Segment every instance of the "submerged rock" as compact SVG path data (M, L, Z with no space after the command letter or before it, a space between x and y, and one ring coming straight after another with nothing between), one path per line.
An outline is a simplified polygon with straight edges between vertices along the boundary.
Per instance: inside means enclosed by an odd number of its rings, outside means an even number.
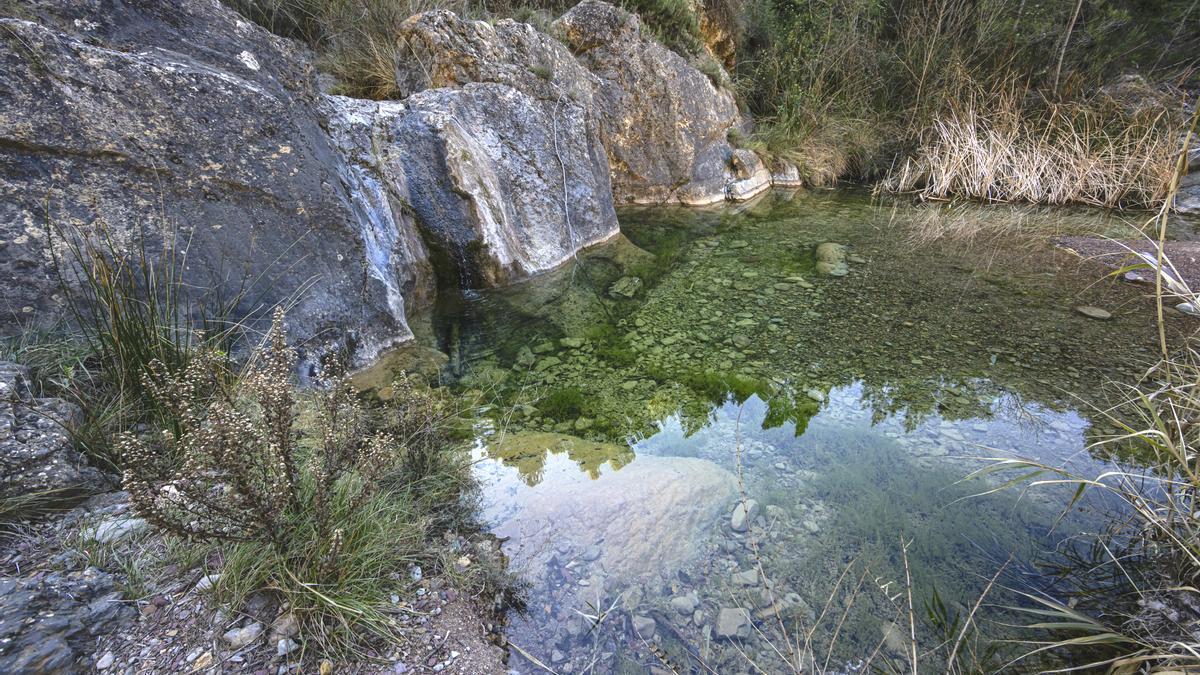
M1099 307L1089 306L1083 305L1085 306L1076 306L1075 311L1086 317L1099 320L1107 320L1112 317L1111 313Z
M636 615L632 619L632 626L636 635L643 639L650 639L655 634L657 627L656 621L652 617Z
M610 297L631 299L634 298L642 287L642 282L640 278L636 277L621 277L609 287L608 293Z
M751 619L748 611L743 608L721 608L716 621L716 636L720 638L733 639L744 639L750 636L752 629Z
M830 276L845 276L849 272L846 247L840 243L826 242L817 246L815 251L816 259L816 272Z
M740 501L735 507L730 518L730 526L733 531L738 532L744 532L748 531L750 526L759 513L759 505L757 501L753 499L749 499L744 501Z
M701 556L712 529L736 491L734 476L710 461L691 458L643 456L617 470L608 469L593 479L581 473L571 464L549 463L543 468L540 482L531 487L512 486L513 494L505 497L504 512L491 514L499 524L494 530L498 536L511 538L508 546L517 568L527 570L535 582L540 580L559 547L582 552L599 545L599 554L593 565L600 565L612 582L625 582L680 570ZM686 614L695 610L693 601Z
M671 599L669 604L677 613L683 616L690 616L695 610L698 604L698 600L694 592L686 595L677 596Z

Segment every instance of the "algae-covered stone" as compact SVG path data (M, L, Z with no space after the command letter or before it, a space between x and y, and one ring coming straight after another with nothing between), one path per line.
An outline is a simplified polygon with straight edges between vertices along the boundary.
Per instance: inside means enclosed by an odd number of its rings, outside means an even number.
M630 299L634 298L638 293L642 286L642 280L637 277L621 277L609 288L608 293L610 297Z
M826 242L816 246L816 271L827 276L845 276L849 271L847 264L847 251L844 245L832 242Z

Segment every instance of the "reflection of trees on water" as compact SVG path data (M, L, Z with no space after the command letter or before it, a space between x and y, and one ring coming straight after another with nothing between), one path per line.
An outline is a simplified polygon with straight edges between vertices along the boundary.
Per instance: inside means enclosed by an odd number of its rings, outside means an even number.
M518 470L522 480L529 486L534 486L541 482L547 460L551 454L564 454L593 480L600 477L602 467L607 464L614 470L622 468L634 459L635 452L625 443L603 443L593 442L566 435L534 432L528 433L505 434L487 446L486 451L488 456Z

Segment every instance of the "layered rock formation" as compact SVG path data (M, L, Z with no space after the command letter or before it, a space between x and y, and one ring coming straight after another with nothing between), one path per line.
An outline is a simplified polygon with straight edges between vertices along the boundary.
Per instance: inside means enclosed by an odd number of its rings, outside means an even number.
M560 43L524 24L506 20L494 25L465 21L444 10L415 16L401 28L400 40L410 51L398 64L398 81L409 96L402 102L371 103L332 97L334 135L350 141L346 151L372 167L380 180L401 196L442 265L443 277L467 287L502 285L556 267L584 247L608 238L618 231L606 158L593 112L590 76Z
M618 232L613 202L680 202L694 204L751 197L770 185L771 175L751 152L733 150L725 136L743 123L731 95L645 34L635 16L600 1L586 0L553 24L559 40L517 21L469 22L443 11L416 16L404 25L399 38L408 51L396 66L404 101L370 102L320 94L308 52L249 23L215 1L30 0L15 17L1 19L6 38L0 41L0 188L9 196L0 207L0 329L51 323L64 312L55 260L63 260L63 237L106 237L119 249L158 258L187 249L181 277L209 303L238 299L233 318L266 316L273 305L295 298L289 318L293 338L313 353L340 345L362 364L389 345L410 338L405 311L431 299L437 284L484 287L509 283L555 267L579 251Z

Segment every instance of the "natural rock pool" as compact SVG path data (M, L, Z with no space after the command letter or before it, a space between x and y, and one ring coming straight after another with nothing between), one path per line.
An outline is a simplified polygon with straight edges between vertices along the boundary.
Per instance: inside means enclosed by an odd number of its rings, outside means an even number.
M527 612L511 616L507 634L520 672L647 672L782 672L794 652L807 649L833 672L907 661L908 613L905 579L910 577L922 660L938 661L932 648L948 638L923 618L932 602L962 616L1009 557L1001 583L1021 590L1054 590L1056 579L1042 564L1059 561L1076 533L1098 524L1093 510L1075 511L1056 525L1067 495L1050 491L990 490L1011 475L963 481L989 457L1018 455L1088 471L1100 465L1087 448L1108 430L1099 412L1113 403L1112 381L1133 382L1155 358L1156 322L1145 289L1106 279L1102 270L1052 248L1046 236L1017 239L1009 230L1130 236L1128 224L1098 212L879 203L853 191L774 194L737 210L647 209L621 212L623 238L581 254L575 263L514 288L442 298L429 317L413 322L420 342L374 370L419 363L478 406L474 450L483 488L481 512L529 586ZM1078 307L1101 307L1111 318L1088 317ZM992 602L1015 601L1010 592L996 590Z

